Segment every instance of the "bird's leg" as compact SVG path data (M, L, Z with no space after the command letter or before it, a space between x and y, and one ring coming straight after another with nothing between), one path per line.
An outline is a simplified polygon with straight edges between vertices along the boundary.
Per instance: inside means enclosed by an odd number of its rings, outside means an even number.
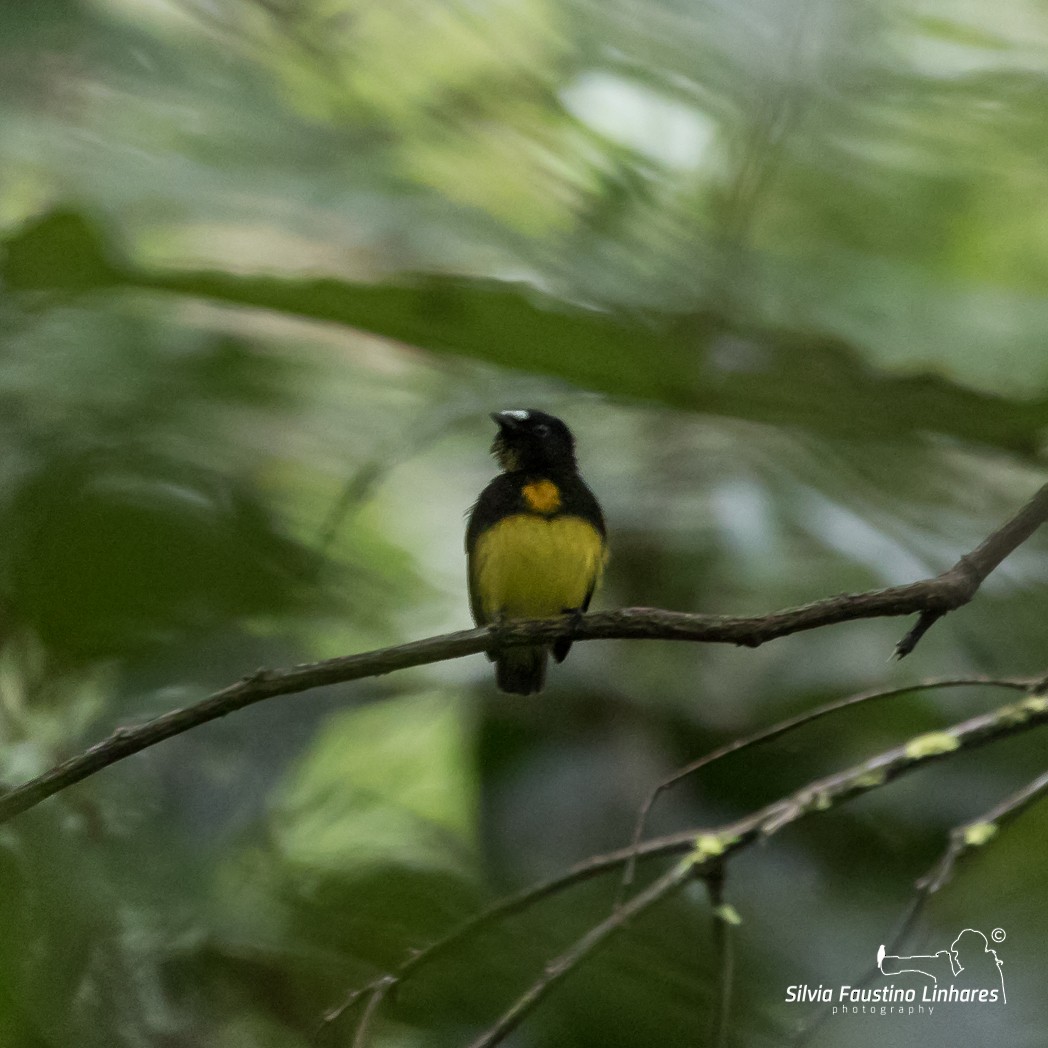
M573 642L573 633L580 627L585 611L583 607L561 609L561 614L568 616L567 635L558 637L552 646L552 653L554 658L558 663L563 661L569 652Z

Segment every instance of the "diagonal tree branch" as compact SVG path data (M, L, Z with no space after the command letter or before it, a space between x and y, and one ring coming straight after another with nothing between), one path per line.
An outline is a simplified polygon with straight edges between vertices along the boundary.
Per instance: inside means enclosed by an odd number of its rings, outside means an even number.
M173 710L135 728L120 728L104 741L0 796L0 822L5 821L65 788L130 755L197 726L274 696L298 693L321 686L352 681L501 648L569 637L577 641L603 639L654 639L758 646L775 638L846 621L876 617L921 614L917 624L895 649L900 658L910 650L932 621L970 601L986 576L1048 517L1048 483L1012 518L940 576L903 586L835 596L795 608L755 617L710 616L647 608L632 608L545 620L513 621L497 626L442 635L394 647L297 666L284 670L261 670L191 706Z
M927 900L948 882L958 861L974 849L982 847L995 837L1000 829L1048 793L1048 772L1045 772L1006 798L980 817L953 829L950 834L947 848L931 870L916 882L917 897L908 911L899 937L906 936Z

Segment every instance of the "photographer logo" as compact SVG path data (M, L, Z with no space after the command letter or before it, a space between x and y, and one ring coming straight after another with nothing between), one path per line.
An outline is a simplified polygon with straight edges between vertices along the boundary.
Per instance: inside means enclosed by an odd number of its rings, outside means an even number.
M983 1007L1007 1003L1003 972L1004 963L992 944L1000 944L1007 937L1003 929L996 928L988 936L978 929L966 927L945 947L934 953L908 955L887 953L883 944L876 953L877 970L856 986L841 984L837 986L797 984L786 987L785 1003L817 1003L829 1005L831 1015L932 1015L937 1008L971 1005Z

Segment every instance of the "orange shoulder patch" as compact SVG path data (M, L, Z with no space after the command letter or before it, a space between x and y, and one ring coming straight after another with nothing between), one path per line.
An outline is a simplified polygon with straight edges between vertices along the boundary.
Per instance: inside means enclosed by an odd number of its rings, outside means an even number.
M560 492L556 484L548 480L541 480L523 486L522 495L530 509L540 514L552 514L560 508L561 502Z

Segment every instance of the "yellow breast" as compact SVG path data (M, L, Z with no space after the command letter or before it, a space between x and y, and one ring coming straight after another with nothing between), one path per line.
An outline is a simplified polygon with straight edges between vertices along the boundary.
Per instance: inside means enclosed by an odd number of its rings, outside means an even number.
M607 554L603 538L591 524L577 517L567 516L548 518L534 514L520 514L501 519L478 538L471 561L472 581L485 622L502 616L510 618L535 618L551 616L580 607L602 573Z

